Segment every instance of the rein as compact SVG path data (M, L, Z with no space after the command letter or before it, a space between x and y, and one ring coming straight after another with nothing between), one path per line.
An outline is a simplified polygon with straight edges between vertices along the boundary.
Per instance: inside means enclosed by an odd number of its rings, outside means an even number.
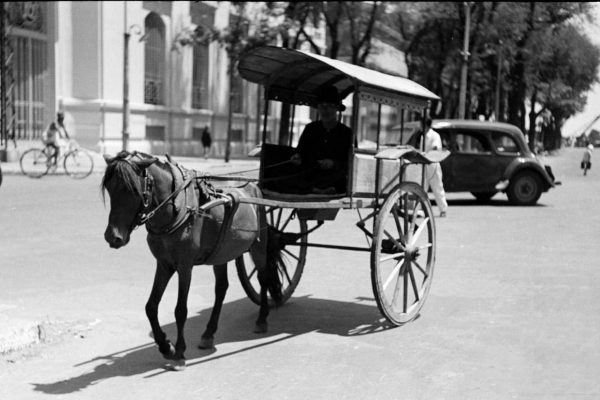
M154 218L157 212L183 192L194 182L211 180L230 181L255 182L259 179L230 175L251 172L259 169L254 169L239 171L218 175L208 175L206 174L198 175L197 171L190 170L180 167L178 163L174 162L167 155L168 161L167 165L176 167L181 173L184 179L183 183L179 187L175 188L171 194L149 211L148 210L153 199L154 179L147 171L146 168L142 168L141 178L143 178L141 193L142 200L142 204L132 224L131 230L137 229L140 226L146 224ZM160 231L153 231L148 227L149 233L156 235L169 235L180 227L194 214L205 216L209 215L208 210L216 206L237 203L229 195L221 194L208 183L213 195L217 198L195 208L189 207L186 201L184 214L178 218L178 216L182 214L178 213L173 217L174 221ZM289 176L276 177L267 179L268 181L292 178L300 174L294 174ZM290 159L282 162L271 165L264 168L271 168L280 166L291 162ZM136 169L134 164L127 156L119 159L124 161ZM127 155L144 159L141 154L135 151ZM176 181L173 170L170 170L174 182Z
M180 187L174 191L151 211L142 215L138 222L138 226L145 224L149 220L153 218L157 211L161 209L165 204L176 197L180 193L187 188L196 178L195 176L193 177L188 177ZM145 200L146 196L146 192L143 193L144 201L144 208L148 207ZM148 192L150 197L152 196L151 192Z

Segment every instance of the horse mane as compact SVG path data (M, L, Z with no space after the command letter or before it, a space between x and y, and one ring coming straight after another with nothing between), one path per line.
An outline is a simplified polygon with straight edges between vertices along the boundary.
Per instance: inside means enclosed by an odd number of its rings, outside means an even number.
M103 201L104 203L107 190L107 185L110 180L115 179L120 180L128 192L138 195L141 199L143 196L140 179L140 167L129 161L127 158L133 154L126 151L122 151L113 158L109 160L103 177L100 186ZM202 204L210 200L216 190L209 182L204 179L199 179L197 186L199 190L199 199ZM174 174L173 168L177 168L177 164L170 162L165 163L157 159L154 164L157 165L163 170L168 173ZM141 158L155 158L145 153L136 152L134 154ZM177 182L174 177L173 183ZM184 168L183 170L189 171Z
M103 200L105 203L105 196L107 189L107 184L111 179L115 178L120 180L128 191L142 197L142 190L139 175L140 172L136 166L126 160L124 155L121 152L114 158L108 162L105 172L100 185Z

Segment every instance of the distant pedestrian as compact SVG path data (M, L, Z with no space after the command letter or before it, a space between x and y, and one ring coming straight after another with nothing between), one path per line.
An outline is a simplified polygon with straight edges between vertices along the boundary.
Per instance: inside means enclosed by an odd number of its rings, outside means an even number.
M587 170L592 168L591 167L591 159L592 151L594 147L592 144L589 144L586 149L585 149L583 154L583 158L581 162L581 168L584 170L583 175L586 176L587 174Z
M202 132L201 139L205 159L208 158L211 148L212 140L210 132L208 126L205 126Z
M425 173L426 171L424 191L425 189L426 193L430 185L435 198L437 206L440 211L440 217L446 217L448 207L442 177L442 170L439 163L426 164ZM425 152L433 150L442 150L442 143L440 135L436 131L431 128L432 121L430 117L427 117L425 127Z

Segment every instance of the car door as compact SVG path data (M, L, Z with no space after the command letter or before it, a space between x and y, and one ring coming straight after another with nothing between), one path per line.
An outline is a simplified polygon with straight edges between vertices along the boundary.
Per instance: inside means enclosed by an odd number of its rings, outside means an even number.
M462 191L480 192L495 191L494 187L501 177L501 171L496 161L488 135L484 132L470 131L463 128L440 132L444 146L450 151L450 155L442 164L444 189L455 192Z

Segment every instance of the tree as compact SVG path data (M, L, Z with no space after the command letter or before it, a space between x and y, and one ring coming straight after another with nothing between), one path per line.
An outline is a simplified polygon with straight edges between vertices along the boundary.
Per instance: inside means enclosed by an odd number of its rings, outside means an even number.
M564 38L564 50L559 57L563 61L581 59L583 52L590 57L586 62L574 61L581 69L572 64L560 80L543 72L544 68L550 71L558 63L550 57L557 51L551 45L558 43L556 35L565 27L571 26L573 32L578 32L570 23L576 17L590 18L588 3L557 2L553 3L476 2L472 8L472 28L470 33L469 84L467 103L471 118L482 115L489 119L494 109L496 120L507 120L523 129L525 125L526 99L532 104L530 144L533 144L536 121L543 111L551 109L550 103L546 105L546 99L552 99L552 118L558 117L559 109L562 116L567 115L582 101L582 93L589 89L589 82L595 78L594 65L595 53L591 44L573 33ZM461 44L464 28L464 15L462 3L403 2L394 5L391 20L403 39L398 45L405 53L409 72L409 77L441 95L443 100L439 116L450 118L456 117ZM570 84L565 81L567 76L574 78ZM558 119L556 126L563 125ZM557 109L557 100L561 105Z
M234 13L230 15L230 25L224 29L208 28L200 26L193 28L186 28L175 36L174 47L199 44L205 44L216 41L225 49L229 60L228 72L229 82L229 88L233 87L234 78L237 74L237 63L241 55L250 49L271 43L275 40L277 32L273 27L273 19L277 17L278 8L268 4L263 9L254 3L254 8L248 6L252 3L242 2L232 2ZM230 95L228 107L228 123L225 153L225 162L229 162L231 150L233 90L230 89ZM249 24L251 20L256 21L254 25Z
M536 112L532 106L530 116L530 140L535 137L535 133L531 128L535 126L536 119L548 110L550 115L544 119L546 130L543 136L544 148L553 149L560 146L561 134L560 130L566 119L583 109L587 100L585 94L598 80L598 71L600 67L600 50L591 43L588 38L579 32L574 26L569 24L559 26L539 37L539 42L545 43L544 51L540 53L539 61L531 65L530 77L532 90L531 95L531 104L540 103L540 109ZM543 46L538 42L538 48Z

